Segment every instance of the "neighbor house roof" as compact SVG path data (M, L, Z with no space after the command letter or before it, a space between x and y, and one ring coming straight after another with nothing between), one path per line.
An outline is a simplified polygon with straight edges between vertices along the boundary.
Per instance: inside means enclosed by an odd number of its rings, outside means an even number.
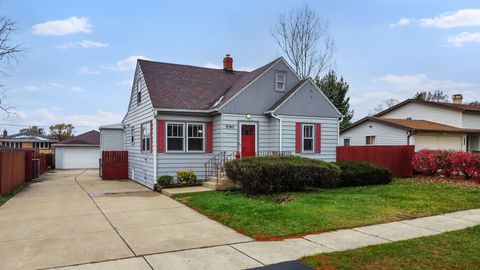
M368 121L372 121L408 130L417 131L443 132L463 133L468 132L479 132L479 130L460 128L448 125L438 123L424 120L410 119L382 118L384 117L365 117L346 128L341 131L342 133L360 124Z
M100 134L97 130L93 130L88 132L87 132L68 139L62 141L55 145L58 146L99 146L100 144Z
M251 72L241 71L226 71L222 69L215 69L185 65L157 62L139 59L138 62L140 67L154 108L159 109L198 110L206 110L219 107L253 81L271 66L282 58L279 58Z
M2 141L17 142L56 142L58 141L47 136L32 132L21 132L21 133L9 135L5 137L0 137L1 142Z
M387 109L374 115L376 117L384 115L406 104L410 103L414 103L427 105L432 106L447 108L460 111L473 112L479 112L480 114L480 105L460 104L451 103L443 102L437 102L420 100L412 99L408 99L404 101L399 103L398 104Z

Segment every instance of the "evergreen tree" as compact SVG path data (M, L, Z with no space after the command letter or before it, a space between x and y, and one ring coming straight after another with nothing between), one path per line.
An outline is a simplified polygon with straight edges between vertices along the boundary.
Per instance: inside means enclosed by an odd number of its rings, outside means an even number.
M354 112L350 108L349 102L350 98L346 96L349 89L349 84L345 81L343 77L338 78L335 71L331 70L321 79L316 79L315 81L317 85L324 93L343 115L343 120L341 123L341 128L346 128L351 124L351 120Z

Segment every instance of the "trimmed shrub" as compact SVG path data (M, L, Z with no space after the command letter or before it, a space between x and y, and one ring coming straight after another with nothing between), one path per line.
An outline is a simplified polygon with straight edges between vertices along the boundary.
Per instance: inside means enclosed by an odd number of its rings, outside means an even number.
M289 191L298 191L305 190L308 186L331 187L338 185L340 172L338 167L329 163L314 159L290 156L292 157L258 157L238 159L226 163L225 167L227 176L234 181L240 183L243 191L250 194L265 194Z
M197 177L193 170L181 170L177 171L177 178L179 183L189 185L197 183Z
M412 163L414 171L418 174L427 175L433 175L445 177L461 177L467 179L480 179L480 153L457 152L440 150L422 150L414 155Z
M334 163L341 168L341 172L340 177L341 181L340 186L359 186L370 185L387 184L391 182L393 177L392 173L387 169L368 162L341 161Z
M172 185L175 177L167 175L162 175L164 176L160 176L157 180L157 184L161 187L168 187Z

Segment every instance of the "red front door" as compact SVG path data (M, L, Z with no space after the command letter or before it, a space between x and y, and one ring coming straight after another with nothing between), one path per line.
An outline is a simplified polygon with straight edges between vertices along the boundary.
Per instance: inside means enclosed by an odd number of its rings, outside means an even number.
M241 153L242 157L256 156L255 155L255 143L256 139L255 132L255 125L241 125Z

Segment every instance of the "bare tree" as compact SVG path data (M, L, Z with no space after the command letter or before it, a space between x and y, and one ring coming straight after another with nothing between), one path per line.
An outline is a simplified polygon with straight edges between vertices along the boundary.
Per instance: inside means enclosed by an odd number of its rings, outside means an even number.
M428 91L422 91L418 92L414 95L413 99L420 100L428 101L441 102L448 102L449 100L448 95L446 94L441 90L436 90L432 92Z
M289 13L280 15L278 23L272 30L272 34L281 49L285 54L290 63L293 65L298 75L303 79L310 77L317 78L321 72L325 70L331 65L335 47L334 39L329 35L329 23L327 19L323 18L316 12L306 5L296 9L290 9Z
M15 31L15 22L12 20L5 17L0 17L0 75L6 75L5 70L10 62L17 59L16 56L23 51L23 50L20 44L13 44L10 38L11 34ZM8 97L5 89L0 89L0 110L4 111L7 115L11 113L13 106L8 103ZM0 83L0 88L4 87Z
M395 99L388 99L386 100L385 100L381 103L376 106L373 110L375 114L379 113L396 105L400 102L399 101Z

